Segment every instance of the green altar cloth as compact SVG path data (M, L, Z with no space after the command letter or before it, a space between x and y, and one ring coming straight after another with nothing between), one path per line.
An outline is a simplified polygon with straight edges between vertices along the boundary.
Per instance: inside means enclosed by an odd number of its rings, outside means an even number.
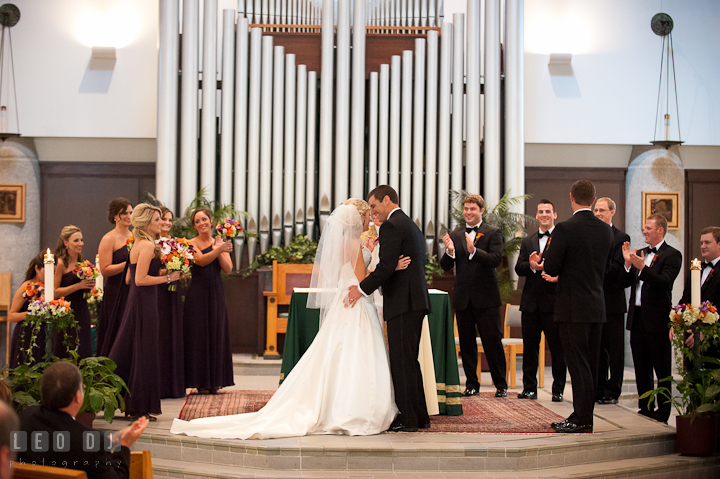
M432 313L428 315L428 320L436 381L437 393L440 414L453 416L462 414L461 390L457 362L452 311L448 294L438 290L430 290ZM319 329L319 310L306 308L308 289L296 289L293 293L290 305L280 378L281 383L311 344Z

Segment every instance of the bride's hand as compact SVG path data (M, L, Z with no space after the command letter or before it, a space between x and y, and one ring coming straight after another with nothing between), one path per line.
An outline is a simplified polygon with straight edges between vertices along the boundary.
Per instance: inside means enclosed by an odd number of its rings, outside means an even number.
M404 255L400 255L397 266L396 266L395 270L398 271L402 270L407 269L411 261L411 257L405 257Z

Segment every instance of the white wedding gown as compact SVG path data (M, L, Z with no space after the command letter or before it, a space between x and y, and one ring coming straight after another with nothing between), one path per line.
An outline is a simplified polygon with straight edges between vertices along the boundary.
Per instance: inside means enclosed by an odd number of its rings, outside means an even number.
M258 412L226 416L203 418L187 421L175 419L170 433L209 438L265 439L301 436L315 434L373 435L387 430L398 411L395 404L387 352L381 323L371 298L362 298L354 308L345 308L343 302L349 286L359 284L349 262L342 267L339 287L326 317L314 341L266 405Z

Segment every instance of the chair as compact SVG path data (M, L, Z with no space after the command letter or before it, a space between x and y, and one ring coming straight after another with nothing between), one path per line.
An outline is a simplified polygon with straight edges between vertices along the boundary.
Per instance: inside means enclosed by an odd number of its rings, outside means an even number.
M10 330L11 324L8 318L12 299L11 278L11 273L7 272L8 273L0 273L0 312L0 321L4 321L6 324L6 346L5 363L9 365L10 351L10 345L11 339Z
M27 464L28 463L21 464L16 462L12 465L13 473L12 475L13 479L87 479L87 475L85 471L56 467ZM153 479L151 459L151 454L149 450L141 451L131 452L131 462L129 472L129 479Z
M265 355L277 355L277 335L287 331L288 312L278 313L278 306L289 306L294 287L305 288L310 286L313 264L283 264L273 260L273 291L264 291L263 294L267 299L266 328L266 346Z
M510 336L511 327L521 327L521 313L518 305L514 305L506 304L504 328L504 336L502 340L503 346L505 350L506 362L509 372L509 385L511 389L516 389L516 364L517 354L523 354L523 338L514 338ZM539 349L538 367L539 371L539 387L544 388L545 352L545 340L544 333L541 333L541 339Z

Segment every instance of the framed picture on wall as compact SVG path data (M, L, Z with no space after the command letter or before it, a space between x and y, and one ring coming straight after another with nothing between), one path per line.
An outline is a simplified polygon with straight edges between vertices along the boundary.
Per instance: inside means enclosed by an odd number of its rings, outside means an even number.
M668 230L679 230L679 206L680 192L643 192L643 226L645 218L653 214L659 214L663 216L667 219L668 226Z
M0 184L0 222L25 222L25 184Z

